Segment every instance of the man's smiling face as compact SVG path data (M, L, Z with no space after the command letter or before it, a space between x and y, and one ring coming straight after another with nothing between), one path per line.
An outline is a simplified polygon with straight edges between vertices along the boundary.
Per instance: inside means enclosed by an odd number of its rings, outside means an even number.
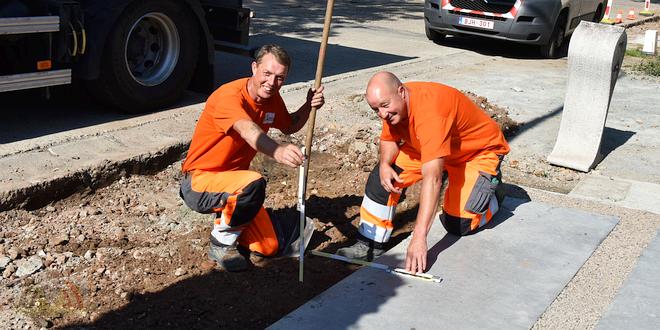
M402 85L393 90L387 86L376 86L367 92L366 98L369 105L377 114L382 119L388 121L391 125L396 125L408 119L408 114L404 96L405 94L405 89Z
M252 62L252 71L253 75L250 81L252 85L252 89L256 94L256 101L259 102L277 94L284 83L288 70L287 66L280 63L277 60L272 54L266 54L261 59L260 63Z

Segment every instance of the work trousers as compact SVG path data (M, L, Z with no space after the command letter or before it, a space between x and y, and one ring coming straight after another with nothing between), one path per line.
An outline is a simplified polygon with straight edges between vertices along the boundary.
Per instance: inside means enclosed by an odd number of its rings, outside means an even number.
M212 235L220 243L227 245L239 244L253 251L265 256L271 256L277 254L279 246L277 234L269 215L263 207L265 196L266 181L258 172L246 170L218 172L210 171L195 170L191 172L185 173L181 183L180 194L188 207L195 211L202 213L216 213Z
M495 192L501 180L501 175L499 168L502 156L491 153L487 153L476 157L464 163L457 165L445 165L444 171L448 178L448 185L446 190L440 219L446 230L450 233L461 236L473 233L479 228L490 221L499 208L499 204ZM362 236L377 243L384 243L389 241L393 228L392 222L401 194L395 193L389 193L380 185L379 164L373 170L368 178L360 211L360 218L359 231ZM412 159L404 152L400 152L392 166L404 183L395 182L395 186L404 189L421 180L421 161Z

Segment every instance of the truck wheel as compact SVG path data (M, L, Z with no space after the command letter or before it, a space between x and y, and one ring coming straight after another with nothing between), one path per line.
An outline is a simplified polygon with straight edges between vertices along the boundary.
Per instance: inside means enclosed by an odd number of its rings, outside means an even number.
M565 25L565 15L560 16L555 25L548 44L540 46L540 52L542 57L547 58L554 59L559 57L561 47L564 41Z
M446 35L442 33L440 33L432 29L425 25L425 33L427 38L435 43L439 43L443 41L445 39Z
M191 81L197 62L200 39L194 16L188 9L173 1L167 0L143 0L128 6L118 19L106 42L101 64L100 75L92 87L99 98L106 103L129 113L140 113L170 104L179 99Z

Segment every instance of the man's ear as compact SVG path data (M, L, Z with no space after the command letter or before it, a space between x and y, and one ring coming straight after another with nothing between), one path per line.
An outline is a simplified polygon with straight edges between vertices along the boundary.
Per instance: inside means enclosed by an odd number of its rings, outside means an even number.
M256 75L258 63L257 65L256 61L253 61L251 65L252 71L253 76Z
M400 96L404 101L405 99L405 88L402 84L398 86L397 91Z

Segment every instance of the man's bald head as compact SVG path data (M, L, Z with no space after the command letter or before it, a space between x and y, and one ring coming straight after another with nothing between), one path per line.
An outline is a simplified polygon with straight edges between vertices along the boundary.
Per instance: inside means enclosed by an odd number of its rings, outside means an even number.
M385 71L381 71L373 75L371 79L369 80L366 91L367 97L372 93L376 93L377 95L395 93L402 84L401 82L393 73Z
M372 76L367 85L366 96L367 104L377 113L379 117L387 121L391 124L395 125L407 119L408 118L407 107L407 92L405 87L397 77L390 72L382 71Z

